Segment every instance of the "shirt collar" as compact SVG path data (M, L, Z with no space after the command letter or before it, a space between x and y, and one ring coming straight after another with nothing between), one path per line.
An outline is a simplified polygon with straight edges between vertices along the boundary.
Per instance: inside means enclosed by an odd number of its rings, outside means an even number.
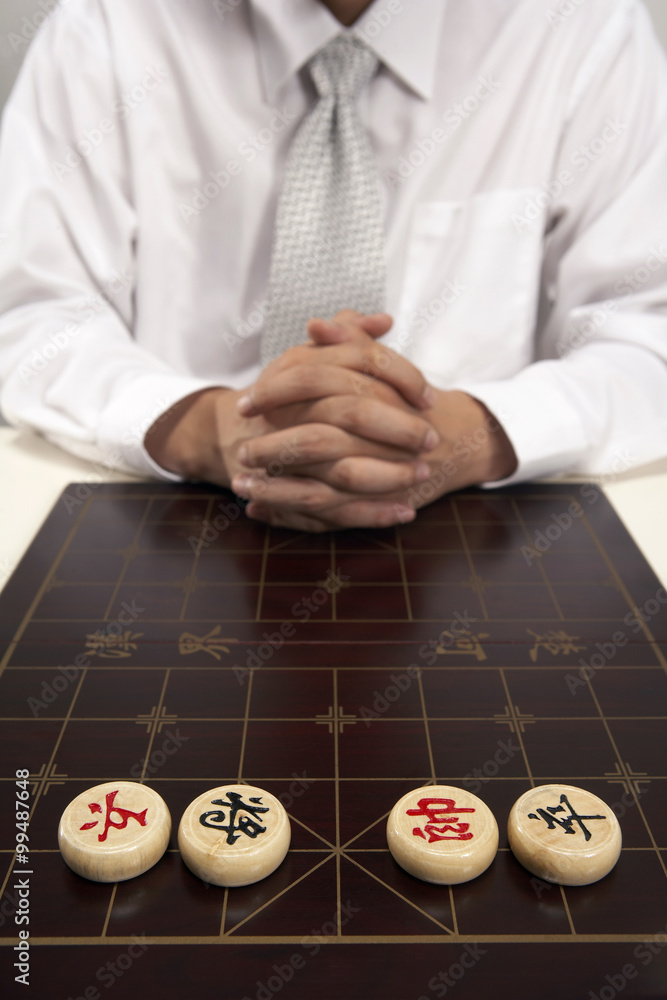
M432 96L446 0L402 0L396 13L391 13L386 0L375 0L351 28L346 29L319 0L249 0L256 34L261 69L267 100L273 104L281 86L304 66L314 54L339 34L348 32L362 40L394 74L425 100Z

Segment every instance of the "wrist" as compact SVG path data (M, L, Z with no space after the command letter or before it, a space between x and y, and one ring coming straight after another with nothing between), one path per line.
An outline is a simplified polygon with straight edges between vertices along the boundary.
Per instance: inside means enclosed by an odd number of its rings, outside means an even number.
M441 443L435 452L425 456L430 463L449 469L447 485L443 492L488 482L499 481L512 475L518 464L514 450L502 426L484 404L469 394L458 390L438 390L436 402L431 412L431 419L440 436Z
M477 400L475 400L483 414L483 427L488 436L488 444L485 450L484 461L485 470L483 478L479 478L479 482L494 482L506 479L513 475L518 466L518 459L508 436L500 423L484 404Z
M164 469L186 479L199 480L211 480L227 485L228 481L218 434L218 409L220 398L234 392L224 388L210 388L190 395L179 401L156 420L145 435L144 445L151 458Z

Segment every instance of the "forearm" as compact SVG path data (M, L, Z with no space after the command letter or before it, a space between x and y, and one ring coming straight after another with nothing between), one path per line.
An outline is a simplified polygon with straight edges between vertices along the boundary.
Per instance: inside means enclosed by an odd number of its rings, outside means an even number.
M0 404L9 423L31 427L74 454L106 467L124 469L146 475L160 475L143 450L143 438L148 427L178 400L206 387L204 380L180 375L160 360L138 347L119 315L100 299L97 310L84 303L91 298L40 301L7 311L0 318ZM0 310L5 287L0 279Z

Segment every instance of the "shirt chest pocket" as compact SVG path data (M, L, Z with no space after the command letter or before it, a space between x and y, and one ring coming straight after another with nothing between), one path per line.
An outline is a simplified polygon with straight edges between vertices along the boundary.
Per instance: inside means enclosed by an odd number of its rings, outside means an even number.
M403 292L392 342L430 378L443 388L465 378L477 381L509 377L532 360L542 258L543 217L539 209L530 220L526 214L526 205L533 204L537 188L489 191L462 202L427 202L417 206L409 238Z

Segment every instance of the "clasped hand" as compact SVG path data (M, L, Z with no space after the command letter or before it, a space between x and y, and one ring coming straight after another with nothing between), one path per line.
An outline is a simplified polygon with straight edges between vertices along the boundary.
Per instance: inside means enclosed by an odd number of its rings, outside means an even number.
M337 315L332 323L315 319L308 324L309 343L289 350L269 365L249 392L237 401L238 414L248 419L261 417L269 425L262 434L252 434L239 446L236 456L243 468L233 474L231 484L237 494L250 500L247 515L278 525L317 531L334 527L385 526L413 519L415 510L404 501L405 490L429 478L432 470L423 457L435 449L440 440L427 415L437 396L417 369L398 355L377 343L374 338L388 331L392 321L386 316L365 317L347 310Z
M231 486L238 495L248 500L247 516L278 526L314 532L351 527L385 527L413 520L417 506L451 489L509 475L517 464L512 448L501 428L478 401L463 392L434 390L412 364L375 340L391 329L391 318L385 315L365 316L346 309L330 321L315 319L308 324L309 342L289 350L266 367L255 384L246 390L209 389L183 400L150 428L145 446L157 463L184 476ZM473 433L477 443L464 460L453 461L458 446ZM419 486L429 480L428 488L420 501Z

